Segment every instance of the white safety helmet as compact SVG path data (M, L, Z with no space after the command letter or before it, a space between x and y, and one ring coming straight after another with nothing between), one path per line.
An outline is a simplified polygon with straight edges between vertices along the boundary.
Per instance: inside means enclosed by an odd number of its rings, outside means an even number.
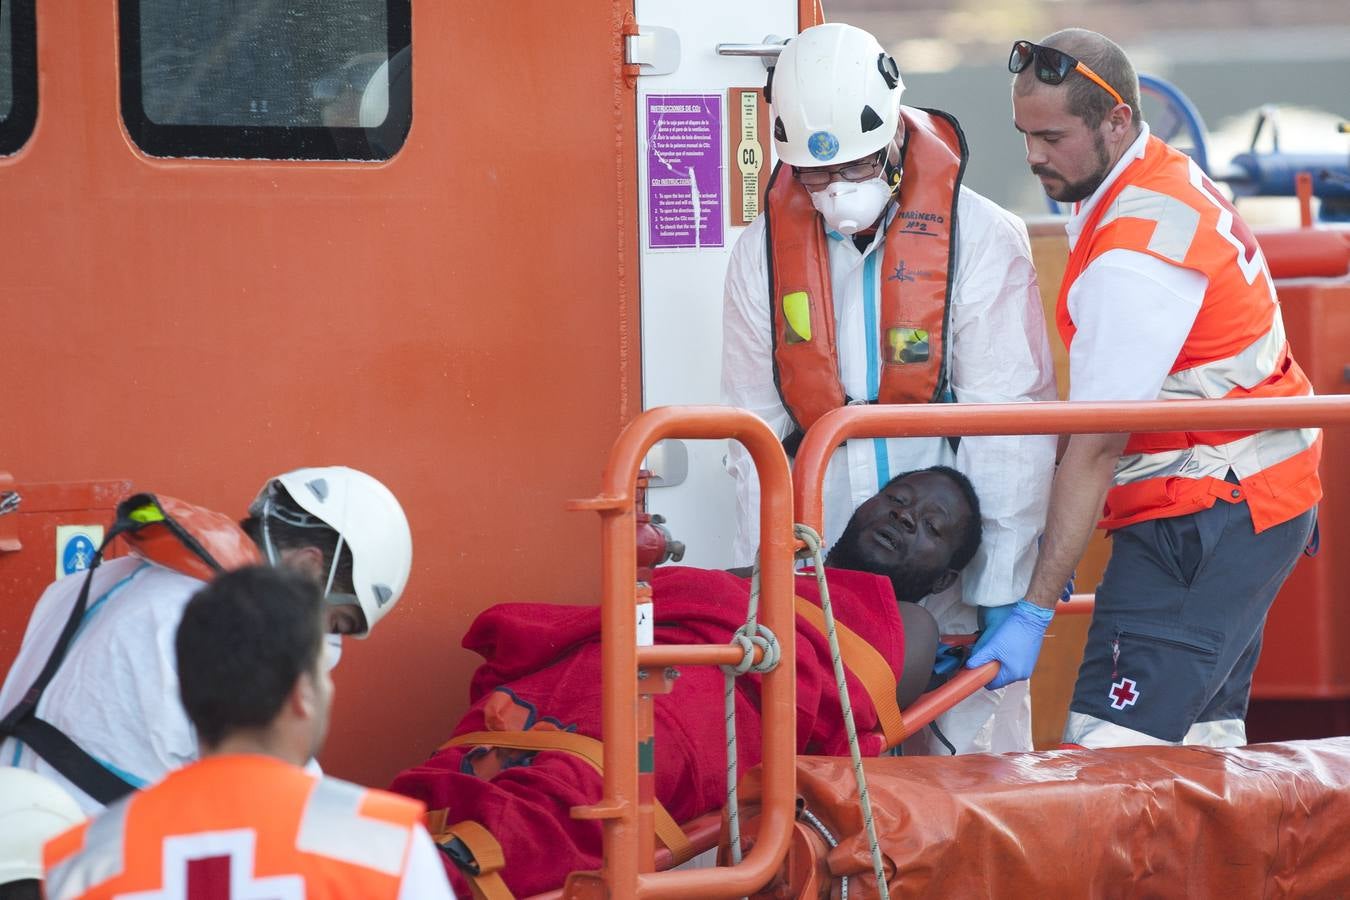
M328 595L343 543L351 549L352 577L356 598L366 620L367 630L359 636L367 637L376 624L399 600L408 580L412 559L412 540L408 522L399 501L384 484L364 472L341 466L296 469L267 481L248 511L261 520L264 549L270 562L276 563L276 551L269 536L268 521L273 518L299 528L327 526L338 533L339 539L325 589ZM278 484L309 516L297 518L276 506L272 490Z
M32 771L9 767L0 767L0 885L43 877L42 851L45 842L83 821L86 817L74 799L54 782Z
M770 77L769 90L777 155L785 164L802 167L837 165L875 154L896 135L903 83L895 61L870 33L846 24L832 23L807 28L785 46Z

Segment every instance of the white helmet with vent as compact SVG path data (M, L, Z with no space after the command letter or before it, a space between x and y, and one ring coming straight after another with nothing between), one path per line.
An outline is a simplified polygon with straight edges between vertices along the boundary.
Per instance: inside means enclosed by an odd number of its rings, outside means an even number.
M832 23L807 28L785 46L770 77L769 90L777 155L784 163L802 168L837 165L873 155L890 142L897 132L903 83L895 61L870 33L846 24Z
M402 595L411 570L412 544L410 527L399 501L383 483L363 472L343 466L301 468L269 479L248 511L262 520L265 549L273 563L276 555L266 531L269 516L297 527L329 527L338 533L339 540L333 563L335 571L342 544L349 546L352 558L352 581L357 600L368 625L361 637L367 636L378 621L390 611ZM273 500L273 485L280 485L308 516L297 517L277 508ZM333 582L330 570L326 593Z

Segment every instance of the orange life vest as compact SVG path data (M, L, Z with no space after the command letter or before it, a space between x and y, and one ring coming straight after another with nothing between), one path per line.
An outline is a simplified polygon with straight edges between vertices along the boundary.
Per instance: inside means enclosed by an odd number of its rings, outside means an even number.
M261 563L262 557L256 545L233 519L220 513L165 495L136 494L119 504L117 510L118 522L129 520L135 523L134 529L122 532L121 537L137 556L205 582L211 580L218 572L207 560L214 560L224 572Z
M967 155L964 136L954 118L941 112L902 107L901 116L906 129L897 217L885 233L878 354L883 363L876 403L932 402L941 399L948 381L946 350L951 290L950 267L956 239L956 203ZM780 162L770 183L766 208L770 301L772 306L775 380L784 405L799 427L806 429L826 412L851 402L840 381L827 241L822 222L806 190Z
M397 898L414 829L425 809L418 801L311 774L269 756L233 755L207 758L170 774L159 784L119 801L95 820L81 824L50 841L44 849L47 896L91 900L182 886L167 896L265 896L278 899Z
M1206 275L1209 283L1199 313L1162 388L1160 399L1262 398L1311 395L1311 384L1291 354L1272 280L1258 243L1230 204L1187 156L1150 136L1143 156L1129 165L1095 205L1069 258L1057 303L1057 324L1066 346L1071 345L1076 330L1068 311L1068 290L1091 262L1109 250L1126 248ZM1216 499L1248 503L1257 532L1298 516L1317 502L1322 495L1318 470L1322 438L1318 429L1284 430L1144 433L1131 435L1117 466L1100 527L1112 529L1149 519L1186 514L1212 506ZM1230 468L1239 480L1238 486L1224 480Z

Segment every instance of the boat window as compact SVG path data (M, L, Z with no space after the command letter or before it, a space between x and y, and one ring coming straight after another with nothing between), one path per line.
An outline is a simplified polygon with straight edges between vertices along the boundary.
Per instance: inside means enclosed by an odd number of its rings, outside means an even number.
M37 103L36 46L34 11L34 0L0 0L0 155L12 154L24 144L32 133L36 118Z
M293 0L245 3L192 0L119 0L122 117L134 142L152 156L313 160L381 160L391 158L403 144L411 124L411 0Z

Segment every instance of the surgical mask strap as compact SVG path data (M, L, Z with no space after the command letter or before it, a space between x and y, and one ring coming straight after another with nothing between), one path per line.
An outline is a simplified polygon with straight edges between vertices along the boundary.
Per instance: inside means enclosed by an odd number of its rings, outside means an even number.
M339 531L332 562L324 590L324 598L327 599L330 593L335 577L340 558L341 551L344 543L343 536Z

